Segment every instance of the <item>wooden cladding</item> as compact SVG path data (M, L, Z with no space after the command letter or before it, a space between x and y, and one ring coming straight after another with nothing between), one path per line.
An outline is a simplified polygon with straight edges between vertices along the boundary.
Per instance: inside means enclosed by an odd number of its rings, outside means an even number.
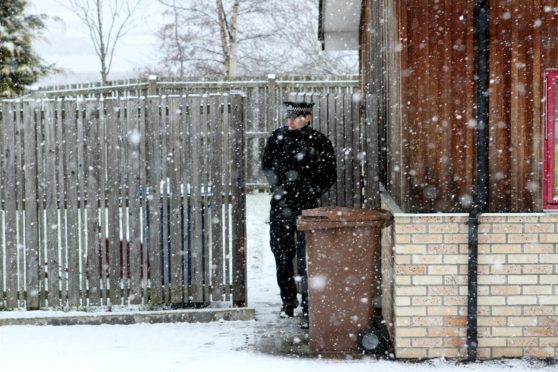
M506 1L491 1L491 42L490 47L491 57L490 128L491 132L490 163L490 210L495 211L526 211L542 209L543 177L543 124L545 95L544 88L544 71L549 68L558 67L558 0L544 1L540 0L530 1L508 0Z
M361 38L361 57L363 86L366 92L380 95L380 123L379 142L385 142L384 172L380 177L403 209L412 212L448 212L469 210L473 196L475 156L475 79L474 0L468 0L368 0L363 3L363 24ZM490 0L490 99L489 208L491 212L512 211L536 211L542 209L544 84L544 69L558 67L558 1Z
M402 168L404 209L420 212L437 211L454 211L469 207L474 170L474 112L473 108L474 86L473 34L471 30L473 25L473 1L463 1L429 2L409 0L400 2L401 21L399 27L402 46L401 58L402 100L402 124L403 164Z

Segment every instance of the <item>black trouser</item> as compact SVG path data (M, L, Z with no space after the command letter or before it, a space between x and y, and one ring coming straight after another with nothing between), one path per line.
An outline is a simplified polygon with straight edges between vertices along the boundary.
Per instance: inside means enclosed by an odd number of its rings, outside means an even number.
M301 277L302 301L303 312L307 314L308 308L308 300L306 262L306 248L305 233L296 230L296 219L301 214L301 210L295 210L275 204L271 206L270 217L270 243L271 249L275 257L277 281L283 303L292 303L296 300L297 292L294 275L293 260L297 256L297 275Z

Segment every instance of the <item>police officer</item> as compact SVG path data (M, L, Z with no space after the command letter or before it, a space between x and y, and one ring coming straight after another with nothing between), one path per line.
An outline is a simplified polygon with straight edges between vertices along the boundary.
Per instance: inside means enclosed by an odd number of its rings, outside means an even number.
M287 125L275 130L267 141L263 155L262 167L272 192L270 218L270 245L276 261L276 273L282 301L281 317L294 317L294 309L298 306L293 259L298 255L297 266L298 275L302 281L302 308L303 316L307 317L308 313L306 274L306 257L304 233L296 231L296 220L303 209L317 208L320 196L333 185L336 179L336 160L332 144L325 135L311 127L313 103L285 101Z

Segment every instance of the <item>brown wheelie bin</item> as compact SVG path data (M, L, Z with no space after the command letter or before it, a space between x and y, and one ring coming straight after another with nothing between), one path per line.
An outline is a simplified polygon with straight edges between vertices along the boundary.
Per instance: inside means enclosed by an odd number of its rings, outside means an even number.
M303 211L297 222L298 229L306 232L309 299L309 344L311 351L323 353L354 353L360 351L357 341L359 332L372 327L376 286L376 282L380 274L376 272L376 255L381 253L379 245L382 228L392 224L393 217L389 211L378 209L374 210L339 207L322 207Z

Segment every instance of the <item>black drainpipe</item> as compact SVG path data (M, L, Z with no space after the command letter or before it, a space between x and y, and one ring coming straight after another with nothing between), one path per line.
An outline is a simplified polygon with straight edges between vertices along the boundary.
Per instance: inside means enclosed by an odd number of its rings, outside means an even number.
M476 134L476 159L474 197L473 207L469 214L468 241L468 282L467 337L468 361L477 361L477 292L478 235L479 215L487 211L488 201L488 186L489 164L488 160L489 146L489 133L488 129L489 111L489 13L488 0L477 0L475 4L474 22L475 34L475 72L476 82L475 101L477 121Z

